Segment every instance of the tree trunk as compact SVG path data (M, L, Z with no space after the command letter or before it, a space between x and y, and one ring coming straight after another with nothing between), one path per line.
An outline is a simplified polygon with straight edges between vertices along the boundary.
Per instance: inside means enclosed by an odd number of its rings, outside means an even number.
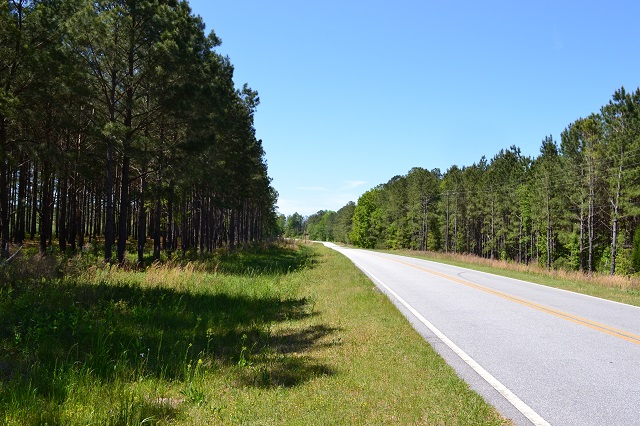
M454 253L458 253L458 231L457 227L458 213L458 195L456 191L455 207L454 216Z
M588 272L591 276L593 273L593 248L594 234L594 223L595 209L594 202L595 194L593 184L593 179L591 179L590 187L589 204L588 221L587 225L588 229Z
M174 243L174 229L173 206L173 192L174 186L173 182L170 182L169 187L169 194L167 204L167 211L168 215L167 220L167 244L168 244L165 248L170 254L176 246Z
M8 258L9 254L9 213L8 209L9 203L8 171L7 146L8 142L7 127L7 121L4 117L0 116L0 259Z
M448 253L449 249L449 193L447 190L446 196L447 200L446 209L446 217L445 236L445 253Z
M69 184L68 197L69 201L68 226L68 241L71 251L75 253L77 248L76 239L79 229L79 209L78 202L79 192L76 186L79 180L78 175L74 173L74 175Z
M236 214L234 209L231 209L229 223L229 247L232 252L235 248L235 243L236 235L235 237L236 229L236 224L235 226L236 218Z
M490 258L493 259L495 258L495 205L495 201L496 200L492 199L491 204L491 227L490 248Z
M182 219L181 226L182 230L181 234L181 246L184 256L189 246L188 230L187 211L187 196L185 191L182 196Z
M594 269L594 252L595 226L594 222L595 214L595 187L596 183L595 178L595 161L593 149L594 142L591 139L589 148L587 149L588 185L589 189L588 204L588 216L587 220L588 240L588 271L589 275L593 275Z
M130 159L127 155L123 155L121 177L120 200L120 207L118 221L118 232L117 255L118 263L123 264L125 259L127 238L128 237L129 215L129 185L130 163Z
M612 215L613 219L612 228L611 256L610 275L614 275L616 267L617 242L618 224L619 205L621 193L621 185L623 166L624 147L622 147L620 155L620 164L618 170L616 193L612 202L613 211Z
M67 193L68 179L63 175L58 184L58 196L59 204L58 202L59 213L57 216L57 231L60 253L66 253L67 231L66 223L67 221Z
M50 213L51 209L50 187L51 181L48 162L45 162L43 167L42 180L42 190L40 214L40 254L46 254L48 240L51 226L50 223L52 220Z
M550 195L548 191L546 199L547 225L547 234L546 238L547 252L546 266L548 271L552 270L551 269L551 261L552 241L551 216L550 199Z
M147 190L146 167L143 166L141 180L141 191L138 210L138 231L137 240L138 238L137 246L138 264L143 264L144 260L144 251L146 243L147 226L146 221L147 213L144 200Z
M23 243L26 233L26 210L25 205L29 172L29 163L25 157L23 157L19 173L17 197L16 220L16 227L14 230L14 241L19 244Z
M522 254L522 250L523 230L523 221L524 217L523 214L520 218L519 228L518 257L518 263L523 263Z
M110 262L112 258L113 246L115 239L115 231L114 192L114 163L113 148L110 144L107 150L107 154L105 190L105 227L104 231L105 235L105 262Z
M207 223L206 219L207 215L206 216L207 209L205 199L201 194L199 203L200 205L200 236L199 249L201 254L205 253L204 252L206 242L206 229Z
M37 207L36 209L38 198L38 177L39 175L38 170L38 166L37 162L33 162L33 181L31 191L31 211L30 230L29 228L30 235L30 239L34 241L37 230Z
M161 233L161 222L162 206L160 196L158 191L156 195L155 211L154 220L154 231L153 235L154 239L154 247L153 254L154 260L160 260L161 248L161 243L160 239Z

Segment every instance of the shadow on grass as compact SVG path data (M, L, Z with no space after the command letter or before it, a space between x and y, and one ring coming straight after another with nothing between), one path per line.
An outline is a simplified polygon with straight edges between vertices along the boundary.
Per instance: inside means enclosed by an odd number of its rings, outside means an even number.
M103 384L129 382L148 377L169 381L189 381L197 364L209 368L229 367L242 385L265 387L299 385L319 376L334 374L329 368L307 357L291 356L309 349L336 330L324 326L296 329L277 335L271 335L271 325L278 322L300 320L314 315L313 308L306 298L259 297L221 294L193 294L165 288L142 288L138 286L98 284L58 279L0 285L0 409L17 394L33 394L53 405L63 402L67 395L68 381L59 379L69 372L80 372ZM300 260L291 259L284 251L278 258L278 273L302 267ZM264 259L237 262L235 268L261 268L269 262L265 255ZM310 255L305 254L303 263L308 263Z
M339 330L338 328L328 327L324 325L315 325L299 330L288 330L281 332L276 335L270 336L264 347L268 350L266 354L261 356L262 360L256 368L246 369L239 377L240 384L247 386L256 386L264 388L283 387L291 387L301 384L309 379L326 375L334 375L333 371L326 366L315 362L312 358L300 354L315 347L331 345L335 345L336 341L329 343L318 343L324 338Z
M241 251L226 253L221 256L218 271L226 273L235 274L257 273L258 274L283 274L300 270L306 267L312 266L317 262L316 258L317 254L313 250L306 246L302 245L298 246L297 250L292 250L285 247L272 245L267 248L258 247L252 248Z

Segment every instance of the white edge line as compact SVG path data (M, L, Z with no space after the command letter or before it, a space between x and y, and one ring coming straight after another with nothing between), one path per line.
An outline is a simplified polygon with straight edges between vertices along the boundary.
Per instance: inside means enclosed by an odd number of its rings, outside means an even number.
M420 321L469 366L497 391L502 395L520 412L536 426L550 426L550 424L492 375L479 364L438 329L396 293L373 274L363 267L351 259L354 264L366 274L382 286Z

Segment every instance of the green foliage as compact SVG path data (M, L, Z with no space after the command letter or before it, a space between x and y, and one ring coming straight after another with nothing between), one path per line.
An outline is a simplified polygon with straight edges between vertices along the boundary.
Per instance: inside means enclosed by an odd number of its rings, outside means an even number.
M629 276L633 274L636 270L632 262L632 249L622 248L617 251L616 258L616 274L625 276Z
M359 198L358 203L354 210L353 219L353 227L350 238L354 245L364 248L375 248L377 241L378 231L376 227L376 218L374 215L377 209L377 197L379 190L375 189L366 192Z
M187 2L145 0L135 1L76 1L43 2L23 1L0 4L0 178L0 257L6 257L9 239L19 243L40 233L40 251L44 254L55 239L61 252L77 252L90 233L105 240L105 260L109 261L116 238L118 261L124 262L129 238L137 238L138 262L143 263L147 237L153 234L153 255L157 261L163 248L169 253L175 249L209 251L219 246L260 241L279 234L275 209L278 194L270 185L262 142L255 136L254 115L260 96L247 85L235 90L231 62L213 49L221 43L213 32L207 36L201 18L192 14ZM81 222L96 228L80 234ZM101 216L97 222L90 215Z
M304 230L303 224L304 220L302 216L296 212L288 217L286 219L284 228L285 230L284 236L291 238L299 238L303 236Z
M631 263L635 272L640 272L640 226L638 226L635 231L633 239L633 245L631 253Z
M573 263L571 260L564 257L559 257L553 261L553 269L557 270L568 271L566 272L575 270L574 267Z
M350 236L353 224L353 217L355 209L355 202L349 202L337 212L334 222L334 240L339 242L346 243L351 243Z
M276 225L276 235L284 235L286 227L286 217L284 214L280 214L277 218Z
M337 213L330 211L324 211L322 210L306 218L304 226L311 240L318 241L335 241L335 232Z

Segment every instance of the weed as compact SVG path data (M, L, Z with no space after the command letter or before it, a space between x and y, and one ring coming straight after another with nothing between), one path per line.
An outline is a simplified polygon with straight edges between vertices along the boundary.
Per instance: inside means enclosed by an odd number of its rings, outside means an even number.
M192 382L188 382L185 387L180 393L185 396L188 401L198 406L204 405L206 401L206 395L202 388L195 386Z
M251 355L257 344L255 341L250 348L247 344L248 336L244 333L241 338L241 347L238 360L237 365L241 367L248 367L253 365L251 359Z

